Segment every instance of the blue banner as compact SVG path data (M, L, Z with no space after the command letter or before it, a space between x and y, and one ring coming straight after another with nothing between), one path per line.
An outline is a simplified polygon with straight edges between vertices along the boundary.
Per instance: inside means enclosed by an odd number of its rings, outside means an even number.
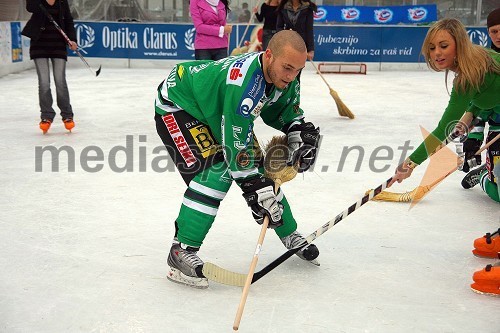
M195 30L193 25L183 24L152 24L130 23L98 22L76 22L75 25L79 47L84 55L94 57L117 58L146 59L189 59L193 58L194 50L194 36Z
M353 62L414 63L423 62L424 58L420 53L422 44L429 27L425 27L363 26L324 26L314 26L315 38L315 53L314 60L319 61L342 62ZM467 32L472 42L485 47L489 46L488 36L486 28L467 28Z
M23 60L22 44L21 27L21 22L12 22L10 23L11 33L11 41L12 51L11 55L13 63L18 62L22 62Z
M437 20L437 4L429 5L407 6L388 6L384 7L362 6L319 6L314 18L315 22L336 23L344 23L348 22L362 24L360 23L373 24L397 24L402 23L406 24L429 23Z
M171 60L194 60L194 42L195 30L192 24L155 24L100 22L76 22L77 40L82 54L87 57ZM424 26L396 26L314 25L315 43L315 61L346 62L390 62L415 63L424 61L419 52L428 28ZM486 28L467 28L470 39L475 43L485 46L489 46L489 41ZM235 48L246 25L237 25L233 31L231 38L230 51ZM247 31L246 41L251 36ZM253 25L249 31L253 31ZM16 46L20 47L16 41ZM70 52L72 56L77 56Z

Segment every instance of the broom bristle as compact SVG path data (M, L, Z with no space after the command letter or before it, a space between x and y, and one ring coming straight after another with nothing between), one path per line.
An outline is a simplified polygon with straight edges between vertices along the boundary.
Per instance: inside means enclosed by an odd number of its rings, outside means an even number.
M274 136L266 146L265 151L266 152L264 161L265 175L274 181L278 186L294 178L297 173L297 166L289 166L287 163L289 153L287 140L287 136Z
M406 202L419 201L430 191L431 187L429 186L419 186L413 190L402 193L393 192L387 191L382 191L371 200L379 201L394 202Z
M330 88L330 94L333 98L336 104L338 109L339 115L347 117L354 120L355 116L354 115L349 109L343 102L336 91Z

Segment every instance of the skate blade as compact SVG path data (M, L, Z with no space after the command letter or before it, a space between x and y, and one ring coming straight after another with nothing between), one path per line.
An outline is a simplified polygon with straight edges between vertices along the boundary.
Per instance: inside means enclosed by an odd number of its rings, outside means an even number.
M312 259L314 260L308 261L308 262L316 266L320 266L320 262L316 259Z
M204 289L208 288L208 279L204 278L195 277L191 277L184 274L179 270L174 268L170 267L170 271L167 274L167 279L173 282L195 288L200 289Z
M488 252L484 252L477 250L472 250L473 255L477 257L482 258L494 259L499 258L499 254L498 253Z
M496 293L486 292L478 290L471 286L471 290L476 293L478 294L490 296L495 297L500 297L500 287L499 289L499 293Z

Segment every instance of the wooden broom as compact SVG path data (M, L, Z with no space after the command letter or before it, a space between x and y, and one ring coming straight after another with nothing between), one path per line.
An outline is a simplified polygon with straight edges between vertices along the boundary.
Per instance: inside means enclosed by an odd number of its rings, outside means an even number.
M376 201L399 202L411 202L415 200L419 200L423 198L426 194L428 192L435 186L456 170L457 168L453 169L445 175L436 180L432 183L428 185L423 186L419 186L412 190L402 193L383 191L372 199ZM500 132L491 140L477 151L474 155L479 155L483 151L489 147L500 138Z
M337 106L338 112L340 116L348 117L349 118L354 120L355 116L343 102L336 91L332 89L326 80L323 75L318 69L315 63L311 60L310 61L310 62L327 86L329 88L330 94L334 100Z
M284 183L293 179L296 175L298 170L297 166L288 166L287 163L289 153L288 149L287 138L286 136L274 136L267 145L265 149L266 152L264 160L265 176L271 179L275 182L275 192ZM266 215L263 223L254 254L243 289L241 298L233 325L233 330L237 331L239 327L249 290L258 260L259 255L269 223L269 217Z

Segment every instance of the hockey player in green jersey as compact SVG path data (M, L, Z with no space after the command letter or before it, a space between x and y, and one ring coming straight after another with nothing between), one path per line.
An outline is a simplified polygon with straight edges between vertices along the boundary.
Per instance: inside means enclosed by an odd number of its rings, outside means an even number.
M234 180L243 191L243 195L256 221L261 225L265 216L269 216L270 224L285 246L289 249L305 243L305 238L296 231L297 225L285 196L280 189L275 193L273 181L265 177L254 146L253 128L255 119L260 116L264 123L287 134L292 160L299 163L299 172L305 172L315 161L319 135L319 129L309 122L305 122L303 112L300 106L300 87L296 77L304 67L307 57L306 47L300 35L292 31L282 31L273 36L266 51L225 58L217 61L192 61L178 64L160 85L155 103L155 116L157 131L187 186L179 214L175 222L176 231L167 261L170 268L167 278L175 282L199 288L208 288L208 282L202 273L203 261L198 257L197 253L215 218L219 206ZM297 253L303 260L314 261L319 254L317 247L311 244Z

